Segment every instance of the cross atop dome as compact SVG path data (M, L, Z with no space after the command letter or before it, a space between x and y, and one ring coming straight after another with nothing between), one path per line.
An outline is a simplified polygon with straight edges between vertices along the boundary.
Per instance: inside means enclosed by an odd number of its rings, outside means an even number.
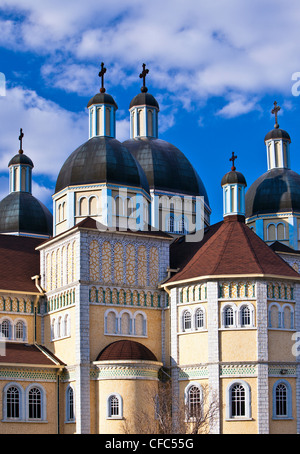
M275 123L274 127L277 129L279 128L278 119L277 117L278 113L280 110L281 109L280 106L278 106L276 101L274 101L274 107L271 112L271 113L275 115Z
M140 74L139 77L143 79L143 87L142 85L141 91L142 93L146 93L148 90L146 86L145 87L145 82L147 74L149 73L149 69L146 69L146 65L147 64L143 63L143 70Z
M21 127L20 132L19 138L20 144L19 154L23 154L22 143L22 142L24 135L22 128Z
M231 170L234 171L236 170L236 167L234 166L234 162L237 158L238 157L234 155L234 152L232 152L232 157L228 160L232 161L232 165Z
M105 74L107 70L104 66L104 64L102 61L101 66L101 71L99 72L99 76L101 79L101 86L100 91L101 93L105 93L106 89L105 91L104 84L104 74Z

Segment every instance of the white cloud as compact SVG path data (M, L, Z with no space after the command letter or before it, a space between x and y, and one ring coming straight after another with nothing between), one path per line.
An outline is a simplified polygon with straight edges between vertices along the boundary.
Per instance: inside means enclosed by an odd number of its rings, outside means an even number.
M216 114L227 118L231 118L248 113L254 110L260 110L260 109L257 103L257 99L246 99L246 97L242 95L234 95L228 103L222 108Z
M178 96L177 102L182 102L185 109L189 109L192 102L196 104L211 97L218 96L228 97L228 93L262 96L268 90L279 91L288 95L291 89L291 74L300 69L295 58L300 52L299 31L300 10L298 0L286 2L279 0L244 0L213 0L209 2L202 0L154 0L142 3L137 0L104 0L100 2L73 0L45 0L41 3L34 0L0 0L0 8L11 13L8 19L2 19L2 30L1 45L18 50L33 51L43 55L45 59L41 74L49 84L68 92L85 93L97 77L97 67L102 59L109 68L108 84L122 85L136 83L142 62L146 62L151 71L149 83L153 89ZM249 108L251 104L235 100L227 110L232 112Z

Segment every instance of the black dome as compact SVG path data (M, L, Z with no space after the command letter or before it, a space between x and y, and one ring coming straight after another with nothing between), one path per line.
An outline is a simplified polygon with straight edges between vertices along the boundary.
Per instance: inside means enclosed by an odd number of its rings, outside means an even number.
M28 165L32 167L33 168L34 166L32 160L28 157L22 153L18 153L11 159L8 165L9 168L11 165L20 164Z
M58 176L56 184L55 193L69 186L75 185L92 184L105 182L133 187L140 187L149 193L149 186L145 175L140 165L128 150L117 140L113 138L101 137L93 137L76 149L68 158L63 165Z
M289 169L275 168L277 169L272 169L260 176L249 188L245 196L246 208L246 218L255 215L267 213L290 212L300 212L300 175Z
M145 92L141 92L133 98L130 104L129 109L130 109L135 106L139 106L144 105L151 106L156 108L159 109L159 105L157 101L154 97L154 96L149 93Z
M94 104L107 104L115 106L116 110L118 107L115 101L112 96L107 93L101 93L99 92L90 99L87 105L87 107L89 107Z
M16 232L52 236L52 228L53 220L52 215L50 212L42 203L29 193L23 192L12 192L0 202L0 233L12 233Z
M160 139L152 138L137 138L128 140L123 143L131 152L140 164L144 171L151 189L160 190L198 196L204 196L205 202L209 205L208 197L204 186L199 176L189 161L181 151L171 144Z
M284 130L277 128L272 129L274 130L269 131L266 135L264 140L266 141L272 139L285 139L291 141L289 134Z
M245 178L243 174L239 172L235 171L230 171L224 175L221 182L221 186L225 185L226 184L235 184L233 183L242 184L246 186L247 186Z

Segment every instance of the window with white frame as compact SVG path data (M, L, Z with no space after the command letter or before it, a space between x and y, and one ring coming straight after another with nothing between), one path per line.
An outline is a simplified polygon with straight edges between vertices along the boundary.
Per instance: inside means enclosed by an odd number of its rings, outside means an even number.
M6 391L6 418L8 418L19 419L21 414L20 409L21 399L21 395L20 390L17 386L13 385L10 385Z
M70 384L67 388L66 393L66 421L70 422L74 422L75 420L75 411L74 404L75 406L74 395L74 390L72 386Z
M251 311L248 305L245 305L241 307L241 326L250 326L251 324Z
M110 395L109 394L107 401L107 418L114 419L121 419L123 416L123 407L122 398L119 394L115 393Z
M191 330L192 326L192 317L190 311L186 310L183 312L182 321L183 331Z
M234 310L232 306L226 306L224 310L224 323L225 327L230 327L234 326L235 322L234 317Z
M39 387L33 387L29 390L28 395L28 415L29 419L42 419L42 393Z
M204 310L202 308L198 308L195 313L195 328L198 329L204 328Z
M25 338L25 326L23 321L18 321L15 326L15 339L18 340L24 340Z
M188 393L188 400L187 405L188 415L188 419L199 419L200 416L201 418L201 394L200 387L195 385L194 385L189 388Z
M6 319L2 321L0 327L0 333L2 338L9 339L11 335L11 322L8 320Z
M228 385L226 392L226 419L251 419L251 389L248 383L243 380L236 380Z

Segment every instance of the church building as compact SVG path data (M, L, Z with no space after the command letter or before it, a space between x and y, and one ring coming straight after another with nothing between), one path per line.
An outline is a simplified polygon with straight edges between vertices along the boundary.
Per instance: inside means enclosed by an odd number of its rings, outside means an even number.
M223 220L210 226L211 205L204 185L194 166L176 146L159 138L159 104L146 86L147 68L143 64L141 92L129 102L130 129L128 139L122 143L116 139L117 103L104 87L105 66L101 64L101 89L87 103L88 139L67 158L58 175L53 196L53 214L31 194L33 163L23 150L24 132L20 130L20 150L9 162L9 193L0 203L0 388L0 434L115 434L164 433L160 421L170 408L172 433L298 433L300 429L300 357L297 350L297 334L300 330L300 276L299 272L300 176L290 169L290 137L277 123L278 105L274 104L275 128L265 136L268 171L247 189L246 177L235 168L236 155L232 154L232 170L225 169L220 188L220 203L223 196ZM161 401L162 393L167 390L164 406Z

